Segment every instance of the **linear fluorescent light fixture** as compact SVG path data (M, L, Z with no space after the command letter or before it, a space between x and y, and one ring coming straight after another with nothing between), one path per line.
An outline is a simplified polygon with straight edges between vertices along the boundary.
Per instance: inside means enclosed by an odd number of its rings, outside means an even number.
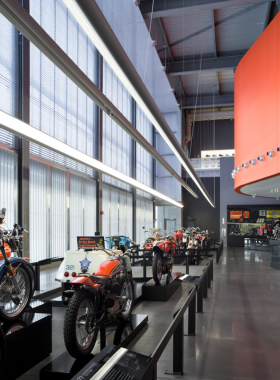
M80 7L75 0L63 0L66 6L84 31L107 62L115 73L138 104L173 152L176 156L194 182L212 207L215 207L211 200L199 183L196 178L166 134L145 103L113 56L98 33L94 28Z
M177 202L161 193L118 171L87 155L75 149L53 137L25 123L20 120L0 111L0 127L20 137L33 142L72 159L103 173L113 177L132 186L148 193L175 206L181 208L185 207L181 203Z

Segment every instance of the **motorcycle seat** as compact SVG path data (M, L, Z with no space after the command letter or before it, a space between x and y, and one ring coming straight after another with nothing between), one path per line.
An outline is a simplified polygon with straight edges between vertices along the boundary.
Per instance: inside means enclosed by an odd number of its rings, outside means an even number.
M103 284L102 285L106 283L107 280L108 282L108 278L104 276L94 276L92 275L88 277L94 282L99 284Z

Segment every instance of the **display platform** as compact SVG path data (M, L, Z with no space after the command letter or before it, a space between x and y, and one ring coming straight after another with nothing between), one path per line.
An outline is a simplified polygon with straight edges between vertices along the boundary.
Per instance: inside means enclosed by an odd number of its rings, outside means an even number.
M52 353L52 328L51 315L34 312L27 312L19 319L10 323L1 323L2 330L6 336L7 352L7 361L3 379L8 380L14 380L36 365Z
M42 300L32 299L27 309L27 312L50 314L52 317L52 301L50 300Z
M40 380L72 379L80 370L109 344L113 344L117 346L125 347L129 344L148 322L148 315L132 314L130 320L122 323L115 320L109 324L103 326L99 332L97 342L90 356L86 360L82 359L75 359L69 355L67 351L65 352L40 370Z
M177 278L183 274L175 272L170 275L166 274L162 276L162 281L157 285L153 279L143 284L142 289L142 299L148 301L157 301L166 302L176 291L181 285L181 281Z
M81 370L72 380L98 380L102 379L107 380L119 379L128 380L147 380L151 377L147 377L146 373L148 368L152 361L152 358L126 349L114 346L110 344L104 349Z

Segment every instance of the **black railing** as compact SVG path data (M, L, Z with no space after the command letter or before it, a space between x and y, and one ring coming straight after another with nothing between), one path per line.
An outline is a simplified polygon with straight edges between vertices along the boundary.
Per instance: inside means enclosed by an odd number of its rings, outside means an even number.
M60 262L64 260L64 257L54 257L56 258L52 258L41 260L37 262L31 262L31 265L35 267L35 289L36 291L40 291L40 267L42 266L49 265L56 262Z

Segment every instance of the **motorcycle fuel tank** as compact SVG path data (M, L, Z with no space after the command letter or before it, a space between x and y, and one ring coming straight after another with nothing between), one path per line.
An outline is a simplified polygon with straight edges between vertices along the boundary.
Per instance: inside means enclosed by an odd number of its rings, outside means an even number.
M99 268L95 274L95 276L98 276L111 277L122 270L123 270L123 267L119 260L107 260L109 261L104 261L104 262L100 264Z

